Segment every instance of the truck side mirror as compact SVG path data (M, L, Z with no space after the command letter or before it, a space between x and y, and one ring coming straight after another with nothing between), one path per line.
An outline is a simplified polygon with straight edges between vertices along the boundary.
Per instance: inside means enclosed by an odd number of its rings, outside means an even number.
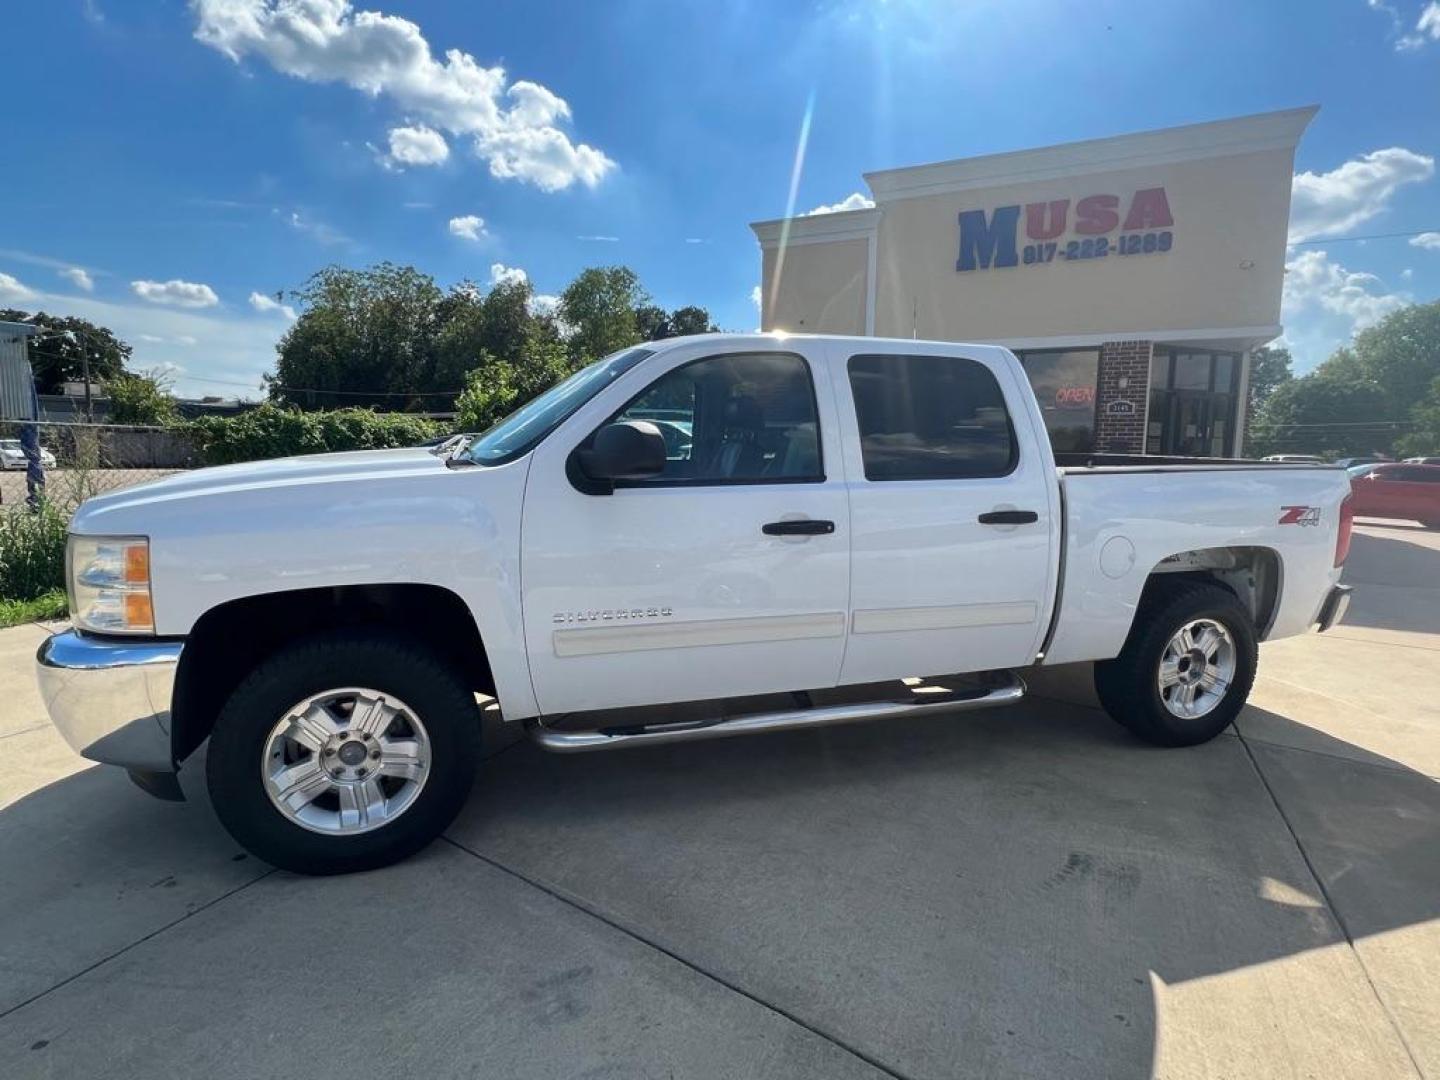
M586 476L596 481L609 481L643 479L660 475L666 467L666 444L658 426L646 421L624 421L606 425L596 433L589 449L580 451L579 463Z

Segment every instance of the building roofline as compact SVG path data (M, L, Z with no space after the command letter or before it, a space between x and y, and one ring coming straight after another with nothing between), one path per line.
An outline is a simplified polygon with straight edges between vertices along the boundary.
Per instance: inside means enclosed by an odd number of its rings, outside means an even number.
M40 332L41 328L29 323L0 320L0 334L13 334L18 337L28 337Z
M763 248L778 247L788 222L789 228L787 243L791 245L866 238L874 235L880 216L879 209L867 208L753 222L749 225Z
M1320 106L1310 106L1037 148L864 173L864 177L879 204L910 197L1058 178L1144 166L1242 154L1272 149L1293 149Z

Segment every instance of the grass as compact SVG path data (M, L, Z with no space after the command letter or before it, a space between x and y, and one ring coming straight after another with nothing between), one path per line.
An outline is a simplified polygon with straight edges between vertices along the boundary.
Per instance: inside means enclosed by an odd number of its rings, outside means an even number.
M63 590L55 589L29 600L0 599L0 628L15 626L34 621L64 618L67 612L66 594Z
M6 508L0 512L0 627L11 626L37 619L61 617L65 614L64 575L64 556L68 515L52 504L46 503L34 511L24 507Z

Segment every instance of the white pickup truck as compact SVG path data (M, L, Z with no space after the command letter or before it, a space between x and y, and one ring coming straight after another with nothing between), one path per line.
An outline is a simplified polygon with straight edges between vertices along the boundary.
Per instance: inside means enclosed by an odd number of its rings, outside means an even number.
M1350 535L1347 473L1326 467L1129 459L1056 466L1041 409L1015 356L1001 347L866 338L706 335L629 348L591 364L448 456L413 450L329 454L199 470L89 500L74 516L67 560L73 630L49 638L36 659L43 695L55 724L83 756L124 766L148 792L178 799L177 768L207 740L206 779L218 816L241 844L274 865L316 874L380 866L419 850L458 813L478 769L482 694L545 747L569 752L1007 704L1024 694L1019 668L1094 660L1097 693L1111 715L1143 740L1174 747L1210 740L1236 717L1255 677L1258 641L1332 626L1349 598L1338 582Z

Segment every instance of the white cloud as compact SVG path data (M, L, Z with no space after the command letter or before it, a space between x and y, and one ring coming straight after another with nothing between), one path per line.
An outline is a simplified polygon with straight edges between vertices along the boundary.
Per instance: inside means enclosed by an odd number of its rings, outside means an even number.
M1298 311L1310 306L1349 319L1354 329L1362 329L1407 303L1405 296L1383 292L1383 281L1374 274L1348 270L1341 264L1331 261L1325 251L1307 250L1297 255L1286 264L1282 307L1289 311Z
M873 208L875 204L873 200L859 192L853 192L840 202L833 204L816 207L802 216L811 216L856 210Z
M453 48L437 59L418 25L406 19L374 11L356 11L349 0L191 0L198 21L194 37L237 62L248 56L259 57L283 74L318 83L341 82L372 97L387 95L403 110L455 136L472 137L475 154L486 161L493 176L532 183L547 192L567 188L577 182L593 188L616 166L601 150L573 141L557 126L571 118L569 104L541 85L523 80L510 83L503 67L483 67L468 53Z
M1440 232L1435 232L1431 231L1422 233L1414 237L1409 240L1410 245L1420 248L1430 250L1440 250Z
M220 301L212 288L206 284L187 282L176 278L165 282L142 280L132 281L131 286L136 295L147 302L186 308L202 308L216 306Z
M496 262L490 265L490 282L492 286L504 284L509 285L525 283L529 278L523 269L515 267L507 267L501 263Z
M385 160L394 165L426 166L442 164L448 159L450 152L448 144L440 133L422 124L415 126L404 126L391 129L388 134L389 150Z
M92 277L84 268L72 267L61 268L58 272L61 277L69 281L74 285L86 292L94 292L94 282Z
M686 237L683 241L687 244L707 244L709 241L703 238L691 237Z
M285 326L280 321L227 314L221 310L178 309L139 302L113 302L89 296L45 293L39 297L48 313L78 316L109 328L135 349L129 366L135 370L182 368L185 374L176 378L176 391L183 396L211 395L260 397L260 374L273 369L276 343Z
M750 295L750 300L757 310L757 312L762 308L762 291L761 286L757 285L752 288Z
M619 241L619 237L611 235L587 234L579 234L575 238L580 241L613 243Z
M1433 0L1423 9L1418 19L1414 33L1401 37L1396 44L1397 51L1412 51L1424 47L1428 42L1440 40L1440 0Z
M533 294L528 306L531 313L537 315L556 315L560 304L560 296L548 294Z
M326 223L314 221L292 210L287 219L290 226L297 231L313 237L320 243L324 245L351 244L351 237ZM277 208L272 210L273 214L279 215L281 211Z
M472 214L450 218L448 225L448 231L454 236L473 241L478 241L488 235L486 232L484 219Z
M1282 318L1285 324L1285 338L1295 354L1299 373L1309 370L1351 339L1356 331L1364 329L1413 300L1407 293L1391 293L1380 278L1373 274L1350 270L1329 258L1325 251L1307 250L1296 255L1287 263L1282 298Z
M0 301L9 302L17 302L26 301L37 298L38 294L10 274L0 272Z
M287 320L293 321L298 317L292 306L285 304L270 296L253 290L247 299L250 305L254 310L263 314L275 313L283 315Z
M1342 233L1375 217L1387 209L1390 199L1401 186L1428 180L1434 173L1434 158L1397 147L1373 151L1325 173L1302 172L1294 175L1289 237L1291 243L1332 233Z
M431 209L435 206L432 202L424 201L407 201L401 204L404 209L412 210L427 209Z

